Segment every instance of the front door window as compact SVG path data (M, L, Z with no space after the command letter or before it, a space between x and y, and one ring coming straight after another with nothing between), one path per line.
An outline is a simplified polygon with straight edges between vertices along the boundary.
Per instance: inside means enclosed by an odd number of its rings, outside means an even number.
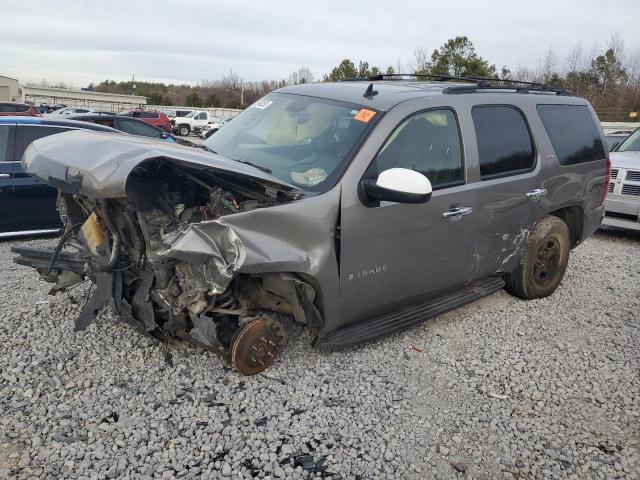
M464 183L464 173L459 131L454 113L447 109L420 112L403 121L395 130L386 142L376 159L375 165L376 173L392 168L405 168L417 171L425 175L430 181L434 190Z

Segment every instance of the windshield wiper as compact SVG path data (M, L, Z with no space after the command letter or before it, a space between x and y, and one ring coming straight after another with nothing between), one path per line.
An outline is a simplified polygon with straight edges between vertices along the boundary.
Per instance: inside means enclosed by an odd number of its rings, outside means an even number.
M211 153L217 154L217 152L207 146L203 144L199 144L201 145L196 145L197 148L200 148L205 150Z
M225 157L234 161L248 165L249 165L262 171L266 173L271 174L272 170L266 167L261 166L246 160L233 158L231 157ZM200 145L197 145L197 147L204 149L209 152L214 154L218 154L218 153L204 144Z
M258 169L271 175L272 171L272 170L266 167L261 166L246 160L241 159L237 159L229 157L230 158L235 161L248 165L253 166L253 167Z

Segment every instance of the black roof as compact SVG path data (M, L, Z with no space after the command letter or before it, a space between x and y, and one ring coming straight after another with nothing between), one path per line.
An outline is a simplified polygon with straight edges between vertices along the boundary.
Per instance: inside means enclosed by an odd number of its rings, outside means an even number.
M71 119L65 120L51 120L44 118L46 119L42 119L42 125L49 125L64 126L73 128L90 129L88 130L111 132L120 132L113 128L108 126L84 122L76 120Z
M51 119L46 116L42 117L26 116L4 116L0 118L0 124L34 125L37 126L55 126L80 129L116 133L121 133L117 130L107 126L79 121L70 119Z
M82 122L92 122L100 120L107 120L116 118L120 121L140 123L158 130L163 130L160 128L155 126L136 118L131 117L123 115L109 114L73 114L69 115L69 118Z
M94 121L95 120L108 120L113 119L117 115L113 114L80 113L78 114L69 114L68 117L77 121L88 120ZM117 118L132 119L132 117L119 116Z

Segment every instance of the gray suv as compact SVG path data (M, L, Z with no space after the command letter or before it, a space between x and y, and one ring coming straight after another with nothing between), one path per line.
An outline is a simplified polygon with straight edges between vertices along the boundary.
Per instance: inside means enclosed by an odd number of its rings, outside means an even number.
M35 267L44 280L54 283L54 294L86 279L98 286L76 321L76 330L85 329L106 304L133 326L157 339L182 338L228 357L239 373L255 374L273 363L284 342L283 322L289 319L308 325L319 347L334 348L355 344L407 327L501 289L527 300L551 295L562 280L570 250L592 234L600 225L610 172L601 129L591 106L583 99L539 85L469 79L441 78L429 81L387 76L364 80L287 86L263 97L208 140L202 151L130 137L70 132L34 142L22 157L25 170L59 188L59 211L66 227L55 250L15 247L16 262Z

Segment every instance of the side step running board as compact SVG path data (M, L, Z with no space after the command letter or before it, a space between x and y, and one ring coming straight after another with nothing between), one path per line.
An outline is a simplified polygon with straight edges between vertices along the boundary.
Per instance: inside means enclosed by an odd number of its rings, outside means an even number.
M491 294L503 288L504 282L501 278L493 277L488 277L467 286L462 289L445 296L412 305L390 313L361 321L357 323L338 329L319 339L317 345L322 348L336 348L348 346L364 342L403 329L419 324L425 320L459 307Z
M55 249L48 249L28 247L17 247L15 246L11 248L12 253L18 254L13 260L15 263L35 268L48 268ZM89 261L89 257L85 254L77 252L60 251L53 265L54 269L66 270L78 273L83 273L85 262Z

